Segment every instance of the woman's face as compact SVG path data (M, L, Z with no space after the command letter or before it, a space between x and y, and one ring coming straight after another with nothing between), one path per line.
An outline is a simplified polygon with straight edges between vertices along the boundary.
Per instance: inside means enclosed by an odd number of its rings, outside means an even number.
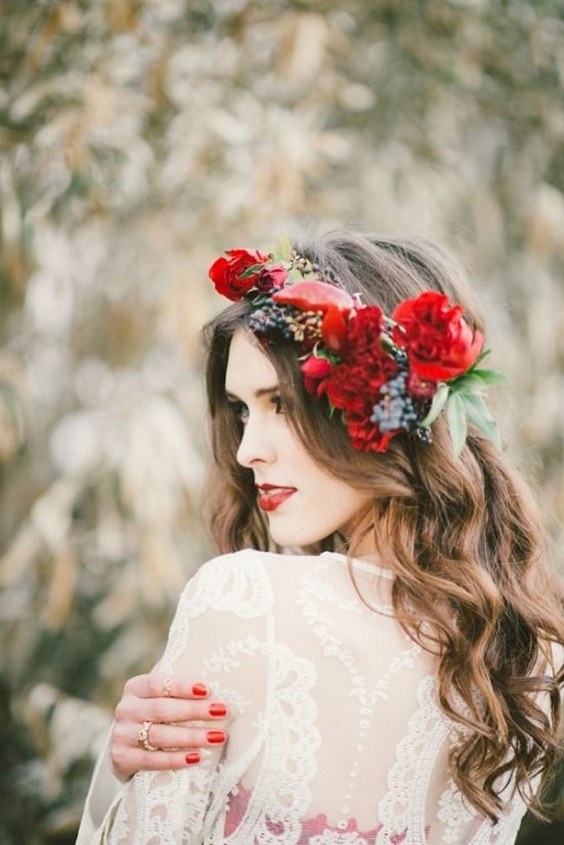
M242 329L235 333L231 343L225 382L226 398L234 404L243 425L243 433L237 454L238 463L253 471L259 505L266 513L272 539L281 546L302 546L314 543L337 531L345 533L353 520L371 499L370 494L356 489L329 473L314 462L292 430L280 398L278 376L274 367L251 336Z

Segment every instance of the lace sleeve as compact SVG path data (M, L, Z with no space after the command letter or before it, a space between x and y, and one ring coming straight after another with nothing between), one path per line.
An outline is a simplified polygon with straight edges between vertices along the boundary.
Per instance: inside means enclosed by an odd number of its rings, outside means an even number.
M224 809L228 794L258 754L264 741L264 710L267 696L271 598L269 582L257 557L248 552L217 558L206 564L188 584L181 598L172 624L166 649L158 667L169 677L189 666L190 674L204 677L212 689L212 694L227 702L229 707L229 740L225 747L203 750L201 763L186 770L159 772L139 772L121 789L91 845L169 845L201 842Z

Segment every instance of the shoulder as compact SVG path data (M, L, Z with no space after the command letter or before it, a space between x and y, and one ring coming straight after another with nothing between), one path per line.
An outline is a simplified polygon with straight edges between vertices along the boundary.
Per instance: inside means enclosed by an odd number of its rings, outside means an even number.
M288 553L276 553L259 551L251 548L246 548L239 551L218 556L211 559L201 566L192 580L199 580L214 577L232 577L238 574L257 577L261 575L265 578L275 578L280 574L289 579L296 577L308 567L316 566L322 558L318 556L311 556Z
M180 600L180 606L184 606L193 617L207 610L234 612L240 616L253 616L262 614L272 603L272 590L265 560L273 556L251 549L245 549L240 551L214 557L202 565L186 585Z
M259 607L263 609L282 602L297 590L304 575L326 564L321 557L287 553L281 554L259 551L249 548L213 558L203 564L185 588L183 599L189 599L191 607L200 606L227 610L236 605L240 613L251 614Z

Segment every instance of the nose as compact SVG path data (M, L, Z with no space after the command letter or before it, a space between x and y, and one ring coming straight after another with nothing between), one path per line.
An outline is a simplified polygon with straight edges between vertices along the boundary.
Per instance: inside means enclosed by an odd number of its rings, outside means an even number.
M275 447L272 439L269 434L268 424L258 416L254 416L251 412L245 424L242 437L236 455L237 462L242 466L251 469L259 464L271 463L275 457Z

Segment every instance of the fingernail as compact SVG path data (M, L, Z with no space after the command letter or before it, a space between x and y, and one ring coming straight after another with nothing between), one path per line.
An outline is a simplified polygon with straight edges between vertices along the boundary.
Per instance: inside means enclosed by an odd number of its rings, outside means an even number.
M208 711L210 716L218 718L225 717L227 714L227 708L224 704L219 702L215 702L210 705Z
M188 765L193 765L199 763L201 758L200 759L200 754L197 752L190 752L186 755L185 760Z
M220 730L209 730L206 735L208 743L213 744L220 744L225 742L226 736L225 732Z
M192 694L197 697L205 697L209 695L209 691L207 685L201 683L197 683L192 686Z

